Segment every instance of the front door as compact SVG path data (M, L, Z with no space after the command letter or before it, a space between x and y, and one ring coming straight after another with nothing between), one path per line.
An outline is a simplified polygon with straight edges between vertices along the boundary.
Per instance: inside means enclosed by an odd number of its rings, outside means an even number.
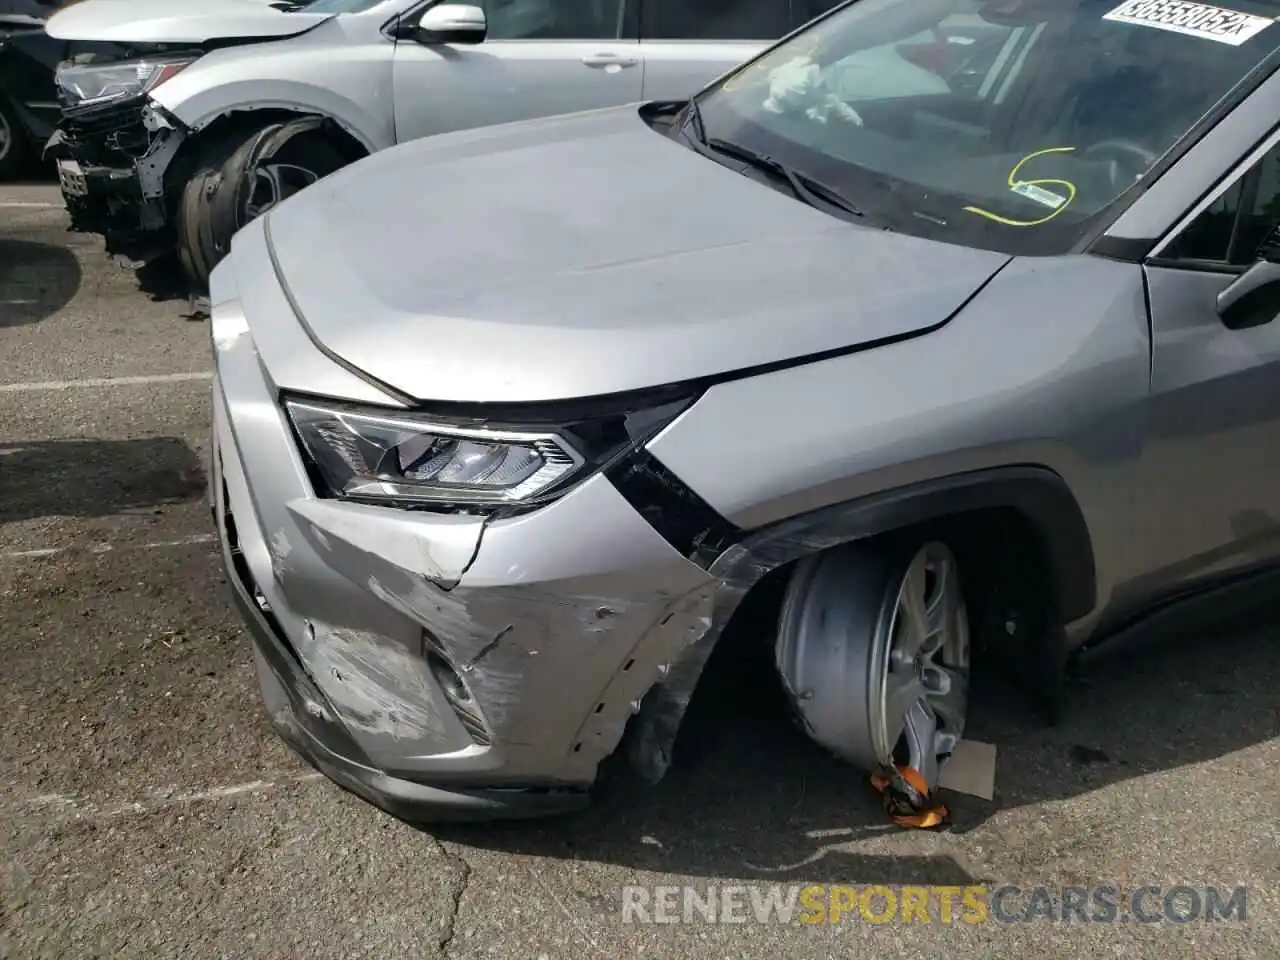
M1144 485L1151 489L1151 501L1164 503L1165 509L1147 515L1151 569L1158 569L1151 590L1188 586L1203 577L1231 572L1280 557L1280 315L1247 329L1231 329L1218 314L1216 299L1257 259L1269 234L1280 221L1280 146L1273 146L1146 265L1152 323L1151 441L1145 456Z
M426 45L409 39L397 41L393 71L393 93L397 140L401 142L438 133L637 102L643 96L643 66L634 23L634 0L467 0L485 9L488 31L483 43Z

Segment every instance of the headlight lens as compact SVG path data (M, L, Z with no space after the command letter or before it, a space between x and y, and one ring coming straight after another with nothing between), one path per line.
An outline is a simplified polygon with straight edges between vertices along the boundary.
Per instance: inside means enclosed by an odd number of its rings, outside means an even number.
M343 498L411 506L443 505L488 507L531 505L544 502L565 491L569 486L647 440L689 404L689 397L672 402L554 425L516 426L450 422L411 413L373 411L337 403L287 399L284 406L302 447L324 486L320 493Z
M194 56L146 58L105 64L81 64L67 63L59 66L56 73L56 83L65 101L74 106L87 106L140 97L154 89L183 70L198 58Z

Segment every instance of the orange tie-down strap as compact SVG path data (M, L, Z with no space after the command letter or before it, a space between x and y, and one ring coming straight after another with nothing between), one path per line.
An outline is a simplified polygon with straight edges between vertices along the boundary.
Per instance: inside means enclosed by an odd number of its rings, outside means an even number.
M872 775L871 782L874 788L882 794L884 808L896 825L904 828L928 829L948 822L949 814L947 807L930 801L927 782L919 772L907 765L900 765L891 773Z

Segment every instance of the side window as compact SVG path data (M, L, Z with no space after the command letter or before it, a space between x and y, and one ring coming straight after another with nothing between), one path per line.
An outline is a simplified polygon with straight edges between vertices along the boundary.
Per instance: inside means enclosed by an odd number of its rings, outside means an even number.
M623 33L625 0L478 0L484 11L487 24L487 40L595 40L618 39Z
M1280 146L1273 148L1186 227L1160 258L1244 267L1253 262L1280 222Z
M646 0L644 7L645 26L644 38L656 40L775 40L790 30L790 10L788 0Z

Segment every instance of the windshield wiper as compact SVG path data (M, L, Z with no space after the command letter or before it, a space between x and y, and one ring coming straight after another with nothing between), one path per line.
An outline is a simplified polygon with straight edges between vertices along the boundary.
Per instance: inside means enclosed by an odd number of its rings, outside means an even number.
M798 199L816 208L834 207L848 217L861 218L864 213L834 189L804 174L798 172L774 158L761 154L735 143L718 138L701 140L706 148L741 161L755 168L771 174L784 180Z
M798 172L773 158L758 153L735 143L718 138L707 138L699 105L695 96L689 100L684 119L679 129L680 135L691 129L693 142L701 153L711 151L732 157L784 180L798 199L816 208L833 207L848 217L861 218L864 214L837 191L814 179Z
M696 97L689 100L685 117L679 129L679 134L684 134L687 128L692 127L694 138L697 144L705 146L707 141L700 110Z

